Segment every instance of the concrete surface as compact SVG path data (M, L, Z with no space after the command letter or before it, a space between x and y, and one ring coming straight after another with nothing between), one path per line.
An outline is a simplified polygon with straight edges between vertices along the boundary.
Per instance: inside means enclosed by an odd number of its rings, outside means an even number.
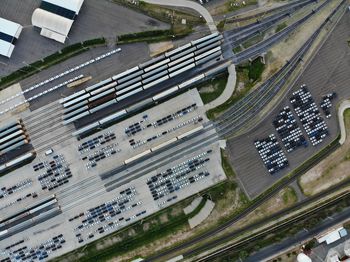
M208 10L198 3L193 1L183 0L146 0L144 1L151 4L155 4L169 6L173 6L184 7L192 9L201 14L206 21L209 28L212 33L217 32L217 29L214 21L211 15L208 11Z
M201 202L203 198L204 197L198 197L194 199L188 206L184 208L184 212L186 215L194 211L198 206Z
M236 72L235 66L236 65L232 64L228 67L228 73L229 73L225 89L224 90L219 97L209 103L205 105L207 111L208 110L215 108L224 103L232 96L235 90L237 77Z
M207 199L205 204L198 214L188 220L190 225L191 229L197 226L205 220L210 214L214 208L215 204L215 203L208 199Z
M343 145L346 139L346 131L345 127L344 114L345 110L349 109L350 107L350 100L346 100L341 103L338 110L338 116L340 128L340 134L341 136L339 142L342 146Z
M198 104L198 108L161 126L144 129L138 134L132 137L136 140L144 139L185 122L197 115L202 115L205 123L209 120L205 117L205 111L197 90L193 89L171 100L132 117L79 141L71 136L72 126L62 126L60 118L62 111L61 105L57 101L33 112L27 111L17 116L23 118L38 155L34 161L0 178L0 184L10 187L26 180L31 180L30 185L0 200L0 217L4 218L21 210L31 204L51 195L55 194L63 213L1 241L0 242L0 259L7 257L9 252L3 249L10 244L25 240L18 248L24 245L31 247L39 246L51 237L62 233L66 241L62 248L50 253L49 259L63 254L138 221L164 208L184 199L226 179L221 163L219 142L212 139L209 143L207 137L215 134L214 128L211 132L196 135L195 141L203 141L204 145L193 147L185 143L171 146L165 150L160 150L158 154L152 154L146 159L138 161L131 165L124 166L122 161L187 131L193 128L189 123L170 133L134 149L129 144L130 137L125 134L125 128L138 121L153 122L195 102ZM186 161L204 153L208 155L209 161L204 163L190 174L209 171L210 175L185 186L176 191L157 200L153 200L147 181L152 177L171 168L179 167ZM69 219L82 213L87 214L87 210L112 200L127 188L134 188L136 193L125 206L126 210L111 220L92 225L85 229L76 229L82 223L83 217L69 222ZM52 161L54 155L63 155L73 175L67 184L62 185L52 191L42 190L38 177L44 173L45 169L34 171L33 166L41 162L47 164ZM115 133L116 139L85 152L78 152L78 146L83 143L107 132ZM120 151L99 161L96 167L87 169L87 161L82 158L96 153L106 146L113 146ZM100 175L104 172L120 166L125 168L109 178L103 179ZM118 225L102 233L97 233L97 228L107 225L116 221ZM37 193L38 197L34 201L30 196L19 202L15 200L30 193ZM52 155L46 156L42 149L49 146L55 151ZM76 235L79 231L85 242L79 244ZM149 119L145 121L143 117L146 113ZM94 233L94 237L88 238L90 233ZM126 220L117 222L122 217ZM212 150L211 154L206 152ZM139 215L143 211L147 212Z

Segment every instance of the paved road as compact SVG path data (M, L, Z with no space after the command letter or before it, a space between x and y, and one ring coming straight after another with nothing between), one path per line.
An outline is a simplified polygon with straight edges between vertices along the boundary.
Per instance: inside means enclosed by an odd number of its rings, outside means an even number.
M350 213L350 207L341 212L331 216L314 228L308 231L304 230L291 237L281 242L274 245L268 247L256 253L245 260L245 262L266 261L266 259L270 258L281 250L287 249L287 248L298 244L306 241L310 238L323 232L332 227L349 219ZM340 240L334 243L339 245Z
M338 111L338 116L340 127L341 138L340 138L339 142L341 145L344 144L344 143L346 139L346 132L345 127L344 114L345 110L350 108L350 100L344 100L340 105Z
M217 31L217 29L214 21L211 15L208 11L208 10L198 3L192 1L182 0L143 0L146 2L152 4L154 4L172 6L184 7L192 9L196 11L201 14L206 21L208 25L210 30L212 33Z
M232 64L228 67L228 70L229 74L225 89L224 90L220 96L213 101L209 103L205 106L207 110L209 110L218 106L226 102L231 97L235 90L236 82L236 71L235 66L236 65Z

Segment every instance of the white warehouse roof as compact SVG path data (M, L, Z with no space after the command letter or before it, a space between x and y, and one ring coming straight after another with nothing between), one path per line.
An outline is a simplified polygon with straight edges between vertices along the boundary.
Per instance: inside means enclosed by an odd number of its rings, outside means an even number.
M23 27L19 24L2 18L0 18L0 55L6 56L7 57L11 57L13 51L15 47L15 43L16 41L19 37Z
M77 14L78 14L84 1L85 0L46 0L44 1L55 5L58 6L68 9L75 12Z
M76 16L79 12L84 0L43 0L40 7L36 9L33 13L32 18L32 24L36 27L41 28L41 35L57 41L63 43L64 43L67 37Z
M343 228L343 226L332 231L318 237L317 238L318 243L326 242L327 245L332 243L340 239L341 237L340 233L339 233Z
M41 34L42 35L53 39L60 42L64 43L65 40L67 36L74 21L58 15L49 12L39 8L38 8L33 12L32 19L32 23L33 25L42 29ZM59 35L57 40L54 37L50 37L47 32L51 32L54 35ZM58 40L60 39L61 41Z

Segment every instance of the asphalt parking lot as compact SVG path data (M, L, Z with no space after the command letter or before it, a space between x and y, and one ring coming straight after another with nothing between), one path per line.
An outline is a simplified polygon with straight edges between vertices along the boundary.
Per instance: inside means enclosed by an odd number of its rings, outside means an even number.
M16 243L16 250L23 248L26 253L34 248L36 254L39 247L44 246L46 251L39 253L42 258L47 254L52 258L82 246L156 212L172 204L182 200L226 179L221 166L220 147L217 141L189 149L187 144L173 144L170 148L162 147L157 154L150 155L147 159L134 159L130 165L124 166L124 161L186 133L202 124L194 122L200 115L206 123L205 110L197 90L193 89L164 103L143 112L79 141L71 137L58 144L50 145L52 152L37 151L37 156L33 162L17 169L13 172L0 178L0 183L7 187L0 190L0 219L5 219L52 196L58 200L47 209L55 212L52 218L47 218L36 225L32 224L20 233L12 231L13 235L0 239L0 260L17 253L13 249L4 251L6 247ZM52 141L60 131L56 125L55 130L38 134L32 133L33 127L28 130L35 148L40 143L48 138ZM40 112L47 117L53 119L51 112L43 108L33 113L29 123L42 133L38 121L45 124L49 121L41 116ZM200 133L194 138L196 142L204 141L215 132L214 128L210 133ZM130 134L126 131L137 123L142 129ZM99 175L107 173L119 167L123 169L102 179ZM51 239L57 239L57 237L65 239L53 245ZM174 116L173 120L163 120L169 114ZM28 221L28 216L23 218L17 221ZM180 109L184 113L177 113ZM127 198L127 202L121 203Z
M19 23L24 27L11 58L0 57L0 76L4 76L22 67L27 63L32 63L61 49L67 45L103 36L113 42L115 39L116 35L155 29L165 29L170 26L164 23L127 8L118 5L106 0L85 0L78 17L72 27L67 41L65 45L41 36L31 25L31 17L34 10L39 7L41 0L1 0L0 17Z
M78 87L70 89L63 87L49 93L30 103L30 109L33 110L37 109L49 103L71 94L120 72L132 67L136 64L141 63L149 59L150 59L148 46L144 43L134 43L136 44L120 45L121 51L111 56L89 65L43 86L25 94L26 99L42 92L65 81L81 74L92 77L92 79ZM98 47L90 50L61 63L51 67L20 82L23 91L24 90L32 86L63 72L67 70L108 52L116 47Z
M268 188L278 180L293 170L337 137L339 130L335 108L341 99L346 99L350 97L350 90L348 86L350 81L350 49L347 42L350 36L350 19L349 12L346 12L327 40L299 78L291 90L286 96L265 120L248 133L228 141L228 147L231 163L239 179L240 184L249 197L253 198L257 196ZM254 140L258 139L262 139L273 133L277 134L272 122L278 112L288 105L292 108L289 100L291 93L299 89L302 84L306 84L317 105L321 112L321 116L325 119L330 135L326 137L322 143L316 146L312 146L308 138L309 146L306 148L301 147L290 153L286 153L290 166L271 176L265 167L254 145ZM338 94L337 98L333 101L333 106L331 110L332 117L327 120L320 106L322 96L333 91ZM297 117L298 126L302 126ZM278 140L283 149L280 138L278 136ZM306 138L305 130L302 127L303 132ZM296 116L294 109L292 113Z

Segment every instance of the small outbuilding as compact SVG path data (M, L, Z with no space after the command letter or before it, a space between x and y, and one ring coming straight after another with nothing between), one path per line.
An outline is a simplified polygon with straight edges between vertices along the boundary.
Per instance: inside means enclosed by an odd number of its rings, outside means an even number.
M23 27L19 24L2 18L0 18L0 55L10 58L15 47L17 41L21 33Z
M327 245L332 243L347 235L347 230L342 227L338 227L340 228L333 229L327 232L316 237L318 243L323 243L324 241Z
M74 21L79 13L84 0L43 0L39 8L35 9L32 16L32 25L40 29L40 35L41 35L59 42L64 43L67 37L72 26Z

